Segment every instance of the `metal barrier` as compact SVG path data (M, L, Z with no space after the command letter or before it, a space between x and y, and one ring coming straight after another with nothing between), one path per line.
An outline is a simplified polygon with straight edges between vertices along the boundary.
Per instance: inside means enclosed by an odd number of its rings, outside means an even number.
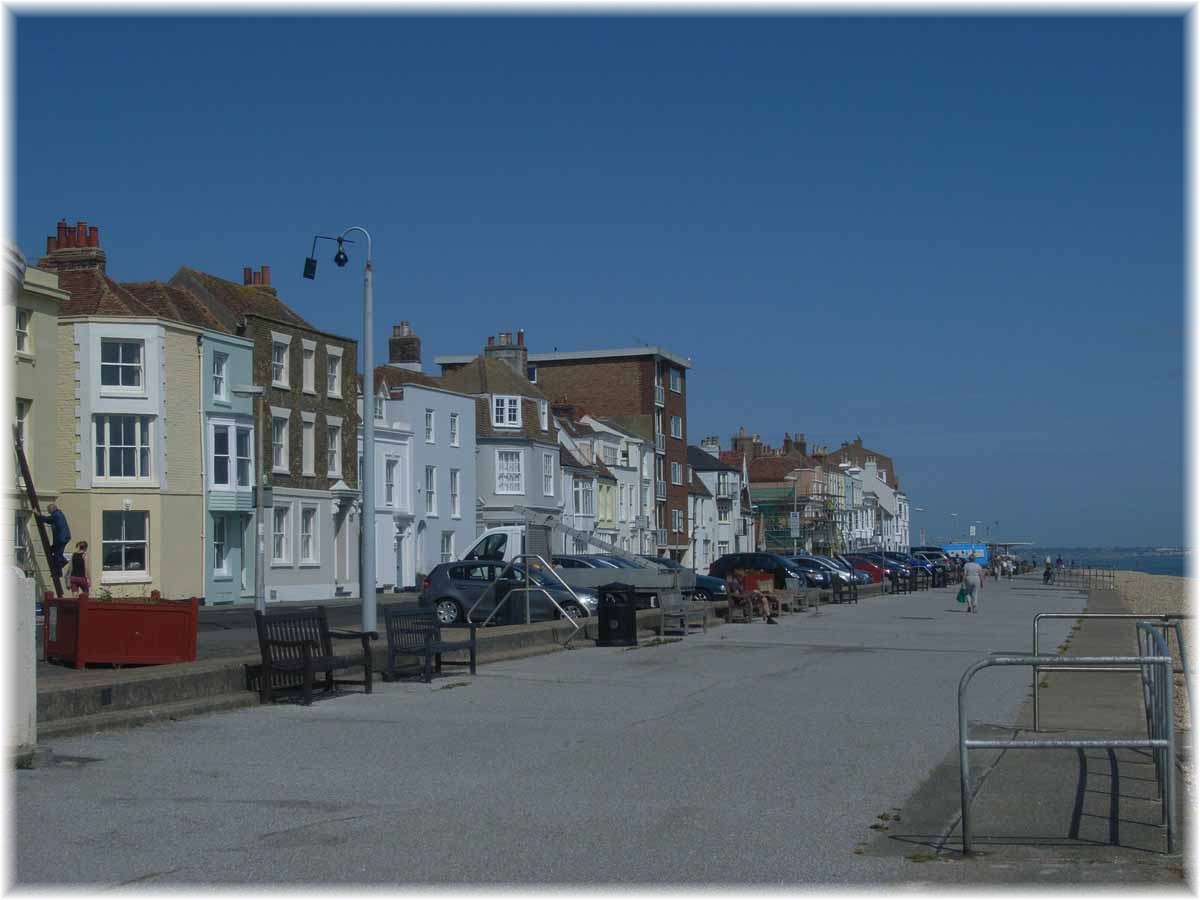
M964 854L970 854L972 841L970 810L971 803L969 751L975 749L1053 749L1116 748L1149 749L1154 751L1162 809L1162 822L1166 825L1167 853L1175 853L1177 827L1175 801L1176 795L1172 661L1164 639L1157 631L1147 628L1156 655L1129 657L1049 657L1045 656L993 657L981 660L970 667L961 678L958 690L962 847ZM966 690L975 673L985 668L997 666L1038 666L1044 668L1091 667L1101 670L1116 664L1140 666L1143 671L1143 682L1150 736L1146 739L1018 740L969 740L965 699Z
M574 591L558 574L553 567L542 557L536 554L522 554L513 558L497 578L480 596L468 611L465 618L470 622L472 613L489 593L494 594L496 586L503 577L512 571L516 563L523 560L535 560L540 563L544 571L553 576L571 595L577 602L581 608L585 608L583 603ZM529 565L521 567L525 575L525 625L531 622L529 599L531 591L542 592L559 613L574 626L574 631L563 643L564 647L569 645L582 627L571 615L567 613L544 587L531 581L529 571ZM511 590L497 604L481 625L485 627L509 600L512 594Z
M1135 620L1139 622L1158 623L1163 630L1163 637L1169 646L1165 631L1170 628L1174 630L1179 651L1180 666L1173 674L1183 674L1189 700L1191 696L1190 683L1182 631L1180 627L1181 621L1188 617L1180 614L1169 614L1158 616L1135 614L1096 614L1076 613L1054 614L1043 613L1035 615L1033 622L1033 640L1032 651L1034 656L1039 656L1039 625L1042 619L1096 619ZM1033 731L1040 731L1040 706L1039 702L1040 668L1036 664L1033 668ZM1115 666L1098 670L1105 671L1140 671L1140 666ZM1069 666L1054 666L1058 671L1096 671L1098 667L1073 668Z
M1052 569L1051 585L1078 588L1116 590L1116 568L1112 566L1091 566L1093 567L1056 568Z

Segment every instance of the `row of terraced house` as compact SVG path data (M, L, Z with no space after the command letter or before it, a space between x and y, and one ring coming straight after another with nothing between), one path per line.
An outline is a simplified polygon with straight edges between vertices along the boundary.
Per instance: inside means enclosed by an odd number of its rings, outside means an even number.
M304 319L277 295L268 267L242 269L240 281L184 266L164 281L124 282L112 278L96 225L59 223L36 266L10 252L9 278L15 319L14 368L15 420L42 506L55 502L69 519L74 539L90 542L89 576L96 595L200 596L209 604L252 603L255 591L256 489L264 487L264 577L268 601L307 601L358 594L364 383L356 374L358 344ZM454 559L488 526L523 522L528 513L547 513L574 527L560 549L582 552L609 544L631 553L662 554L702 568L722 553L755 547L746 473L687 443L687 359L660 347L540 354L528 352L523 331L494 334L475 355L437 357L438 374L424 371L419 337L405 320L393 326L387 362L373 372L369 404L375 423L377 581L382 589L413 587L437 563ZM46 586L47 578L23 484L16 478L9 496L15 559Z

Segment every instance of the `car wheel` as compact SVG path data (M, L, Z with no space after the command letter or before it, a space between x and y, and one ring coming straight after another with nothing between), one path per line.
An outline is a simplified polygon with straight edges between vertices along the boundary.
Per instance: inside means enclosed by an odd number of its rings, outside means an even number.
M437 601L435 609L437 618L441 625L450 625L454 624L460 620L462 615L460 606L454 599L445 598Z
M694 591L692 598L695 602L708 602L712 600L711 595L706 590L698 589Z
M574 619L579 619L587 616L586 610L578 604L573 602L569 602L562 605L564 610L564 611Z

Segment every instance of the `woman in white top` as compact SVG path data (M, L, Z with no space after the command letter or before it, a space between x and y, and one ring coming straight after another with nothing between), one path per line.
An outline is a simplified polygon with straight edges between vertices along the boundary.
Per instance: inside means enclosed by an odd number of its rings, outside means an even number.
M983 578L983 569L975 560L973 555L964 567L964 586L967 591L967 612L977 612L978 599L982 588Z

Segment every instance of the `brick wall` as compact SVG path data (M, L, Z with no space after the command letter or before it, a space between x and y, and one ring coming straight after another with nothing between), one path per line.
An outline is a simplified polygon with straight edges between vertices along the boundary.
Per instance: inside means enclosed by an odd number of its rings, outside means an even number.
M168 489L173 494L203 495L203 489L200 482L202 459L202 441L200 431L200 367L195 333L176 331L168 327L164 331L163 374L165 378L163 393L165 420L162 426L165 439L165 467Z
M334 481L328 477L328 443L325 419L327 415L341 418L342 479L350 488L357 488L357 428L359 423L356 404L357 343L353 341L248 315L244 336L254 341L253 358L253 383L266 386L265 402L268 408L260 444L261 459L269 461L272 454L269 406L293 409L288 428L288 459L290 476L272 475L272 483L279 486L326 491ZM272 364L272 332L290 335L288 370L290 389L271 387ZM298 411L317 413L314 438L314 476L302 476L302 423ZM341 398L327 396L328 377L326 344L342 348ZM314 384L316 395L303 393L302 339L316 341Z
M80 455L81 429L77 414L79 404L78 393L80 389L78 353L79 349L75 337L75 323L57 325L56 332L58 365L55 371L55 413L56 419L55 438L55 481L60 491L75 488L79 477L75 467Z

